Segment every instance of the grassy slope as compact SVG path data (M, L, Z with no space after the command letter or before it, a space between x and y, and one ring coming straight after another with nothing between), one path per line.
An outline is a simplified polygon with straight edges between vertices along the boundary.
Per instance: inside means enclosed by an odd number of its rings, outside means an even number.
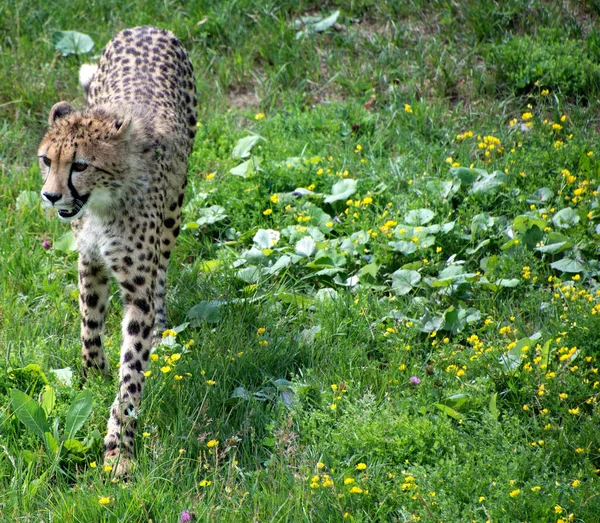
M597 85L564 77L543 96L540 87L518 88L494 53L514 35L538 35L546 26L595 53L595 11L513 0L500 12L470 2L356 2L342 6L341 25L322 34L296 40L292 22L316 7L309 2L131 2L125 10L120 3L71 2L60 9L32 0L0 5L0 119L1 216L0 249L0 394L13 387L38 393L29 375L8 371L36 362L45 370L79 366L75 254L42 247L43 239L56 243L66 230L53 216L43 214L28 191L40 190L34 151L51 104L63 98L84 102L76 84L79 59L55 57L49 38L55 29L76 29L91 35L99 48L120 28L149 23L174 30L193 57L201 101L199 130L191 167L186 221L195 221L204 205L223 205L229 217L200 234L184 230L172 259L169 300L171 325L179 325L199 301L259 297L222 307L220 321L187 328L177 339L196 341L177 363L178 383L154 362L142 409L137 470L130 484L114 483L90 462L102 460L98 440L79 463L53 463L5 405L0 411L0 512L5 520L118 521L175 521L183 508L194 512L200 521L338 521L346 514L349 520L496 521L546 521L574 515L591 522L599 507L597 470L600 466L595 380L598 352L595 313L596 268L592 262L570 290L570 275L551 270L549 259L520 244L502 249L514 217L535 211L526 197L543 185L555 193L539 216L573 206L581 222L567 232L580 248L576 256L593 261L597 256L595 226L597 171L596 156ZM341 222L325 228L327 241L370 229L378 234L355 255L347 255L344 278L372 262L380 266L374 283L364 278L363 288L351 293L302 265L252 286L238 279L232 266L258 229L294 226L310 209L300 201L273 203L269 196L312 185L326 195L347 169L349 178L361 180L356 196L374 201L345 211L344 201L322 208ZM402 297L390 292L391 273L404 266L435 280L451 255L492 280L519 279L519 287L496 290L474 282L439 292L426 284ZM407 256L391 251L383 224L405 219L407 210L433 208L436 223L457 222L452 233L438 236L434 245ZM450 179L448 157L459 164L509 172L502 191L477 199L464 190L446 199L427 182ZM450 307L480 310L481 319L454 332L423 333L413 325L426 311L439 316ZM255 132L266 138L254 150L262 159L262 171L247 180L230 175L232 149L239 138ZM95 408L84 429L102 431L115 386L91 379ZM497 363L511 342L539 331L542 339L532 342L528 359L512 374ZM118 361L120 303L115 293L106 334L109 358ZM58 394L55 415L62 424L75 391L50 379ZM286 408L272 382L280 378L292 380L296 398L292 409ZM505 150L484 156L476 135L497 137ZM553 340L548 368L541 368L534 345ZM313 301L317 289L332 286L338 290L338 300ZM532 132L518 132L524 112L534 113ZM576 362L561 360L561 347L578 347ZM543 120L559 123L564 113L563 129L553 131ZM249 399L228 399L241 386ZM578 179L570 184L560 172L566 168ZM220 440L217 451L206 448L211 439ZM339 6L331 1L322 11L326 15ZM295 165L293 158L320 159ZM409 385L412 374L422 380L418 386ZM474 137L455 138L469 129ZM217 260L209 271L203 261ZM173 349L159 349L161 358Z

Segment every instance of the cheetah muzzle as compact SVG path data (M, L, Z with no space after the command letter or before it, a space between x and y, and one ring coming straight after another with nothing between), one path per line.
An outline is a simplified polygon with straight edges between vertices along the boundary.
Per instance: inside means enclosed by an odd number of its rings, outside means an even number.
M77 240L83 373L93 370L107 375L109 370L101 339L108 303L110 274L114 276L120 287L124 311L117 396L111 408L104 445L106 463L115 465L116 474L126 473L132 463L136 423L153 337L166 328L165 298L167 265L179 231L188 160L193 144L196 127L196 90L192 66L185 50L172 33L152 27L138 27L118 33L106 46L97 66L84 65L80 72L80 81L86 93L87 105L79 112L67 102L55 103L49 114L49 128L39 146L38 155L44 182L40 195L45 206L57 208L59 218L71 224Z

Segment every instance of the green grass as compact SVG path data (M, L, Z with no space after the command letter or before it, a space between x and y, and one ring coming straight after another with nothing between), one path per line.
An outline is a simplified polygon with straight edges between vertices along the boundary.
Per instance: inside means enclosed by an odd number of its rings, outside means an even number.
M517 1L494 3L438 0L327 2L320 12L313 2L187 2L69 2L59 8L34 0L0 5L0 260L0 521L178 521L183 509L194 513L198 521L596 521L600 508L599 382L600 268L598 263L600 156L597 140L600 53L597 3ZM182 232L169 267L169 324L182 330L157 349L139 417L136 467L129 482L115 481L102 468L101 437L114 394L122 305L114 286L105 338L113 379L92 378L82 387L93 392L93 410L75 439L56 454L15 415L11 389L22 390L37 400L56 394L47 419L60 442L81 385L76 254L64 247L67 228L40 208L37 195L41 182L34 154L52 104L62 99L85 103L77 82L78 67L91 57L57 56L50 39L55 30L79 30L95 40L94 56L120 28L151 23L175 31L193 58L201 103ZM304 15L329 15L341 10L335 27L298 38L295 23ZM237 177L229 171L243 162L231 155L240 138L261 135L249 154L257 168ZM60 381L52 369L72 369L72 386ZM314 193L298 197L298 187Z

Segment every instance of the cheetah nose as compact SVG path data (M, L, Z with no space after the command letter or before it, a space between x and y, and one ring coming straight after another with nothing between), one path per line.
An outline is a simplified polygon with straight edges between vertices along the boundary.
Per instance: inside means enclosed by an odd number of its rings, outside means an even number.
M42 196L51 203L54 204L62 198L62 195L57 193L52 193L44 192L43 191Z

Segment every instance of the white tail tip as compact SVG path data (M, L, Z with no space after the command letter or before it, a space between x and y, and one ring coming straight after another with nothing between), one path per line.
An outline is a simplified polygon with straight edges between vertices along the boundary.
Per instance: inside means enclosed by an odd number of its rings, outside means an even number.
M79 71L79 82L86 93L93 78L96 73L98 66L94 64L83 64Z

